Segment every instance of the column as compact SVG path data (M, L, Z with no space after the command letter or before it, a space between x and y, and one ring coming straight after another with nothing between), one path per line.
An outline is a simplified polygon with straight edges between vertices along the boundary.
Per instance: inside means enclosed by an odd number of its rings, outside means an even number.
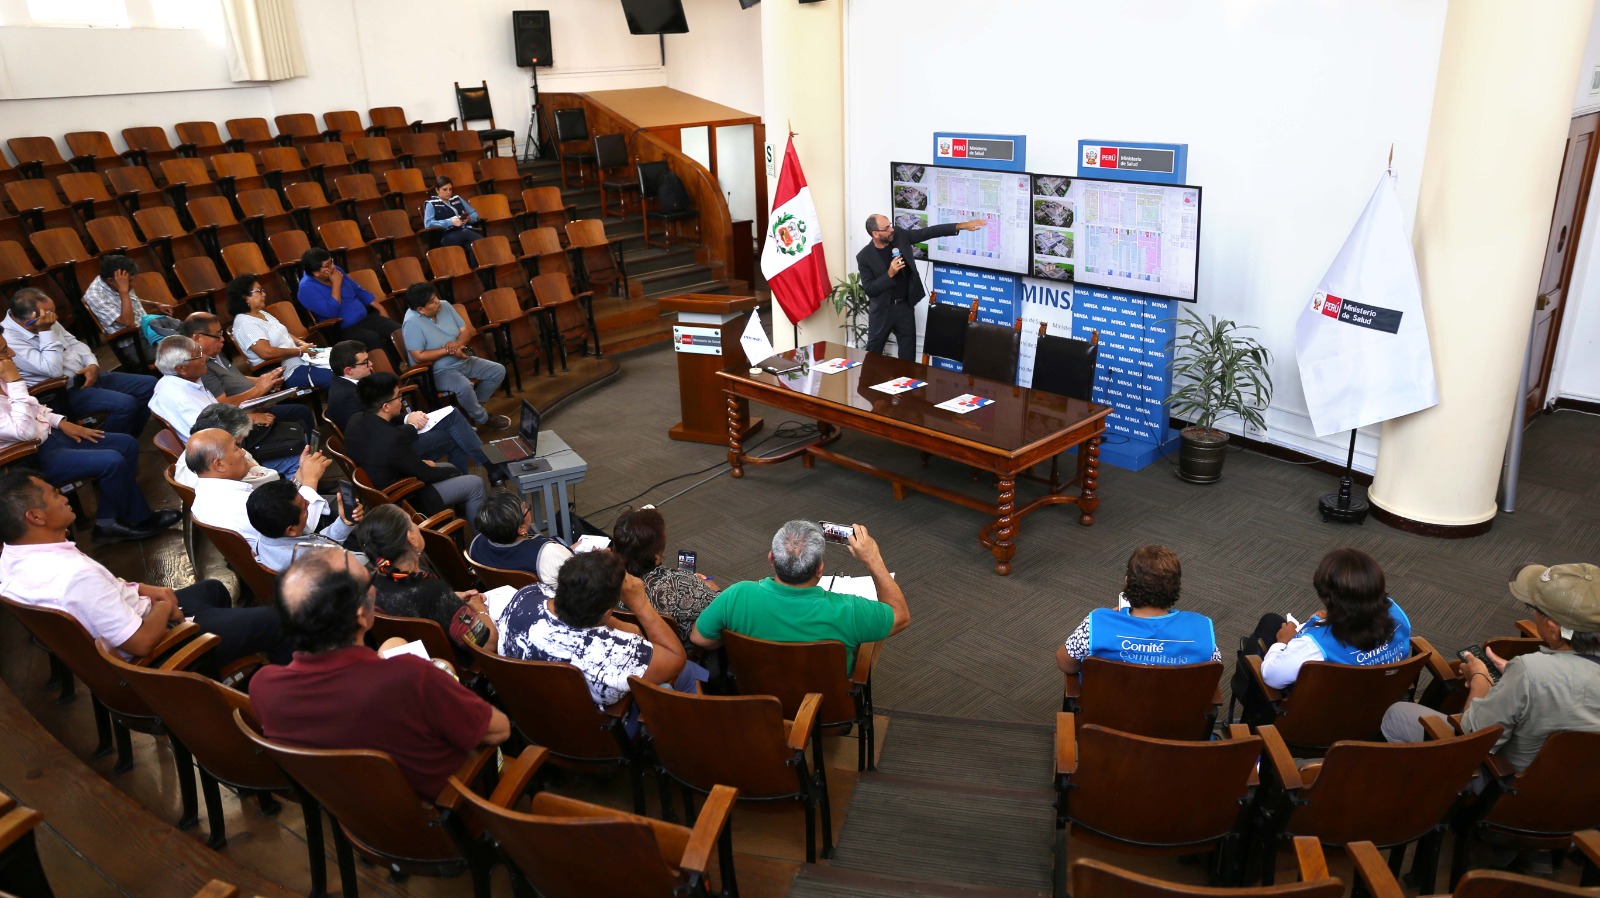
M1521 422L1520 398L1516 395L1572 109L1572 98L1589 30L1594 0L1550 0L1526 5L1494 0L1453 0L1449 3L1413 238L1440 393L1437 407L1384 423L1374 480L1369 493L1376 518L1401 529L1443 536L1469 536L1488 531L1496 512L1496 490L1510 427Z
M845 275L851 235L844 223L843 35L845 2L803 3L784 0L760 4L766 141L771 163L769 182L769 204L787 140L787 128L792 129L822 229L830 282ZM799 343L842 339L842 320L825 301L822 308L799 324ZM772 303L773 345L780 350L795 346L794 330L777 304Z

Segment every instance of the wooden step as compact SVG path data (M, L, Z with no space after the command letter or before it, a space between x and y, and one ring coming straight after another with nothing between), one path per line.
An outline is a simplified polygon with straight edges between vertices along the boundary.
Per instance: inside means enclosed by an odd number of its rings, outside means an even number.
M606 354L619 353L647 346L671 341L671 326L669 318L659 318L656 323L642 324L608 333L603 332L601 341L603 350Z

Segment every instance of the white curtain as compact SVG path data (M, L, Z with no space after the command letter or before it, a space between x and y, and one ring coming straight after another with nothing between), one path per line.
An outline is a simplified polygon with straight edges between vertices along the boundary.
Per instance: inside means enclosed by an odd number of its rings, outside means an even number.
M306 71L294 9L293 0L221 0L226 22L231 77L233 81L277 81L305 75Z

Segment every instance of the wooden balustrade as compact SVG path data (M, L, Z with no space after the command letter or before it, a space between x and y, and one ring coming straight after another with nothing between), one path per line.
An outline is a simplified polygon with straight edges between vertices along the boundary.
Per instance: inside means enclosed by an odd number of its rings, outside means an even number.
M702 247L697 260L711 266L716 278L728 277L733 256L731 215L717 179L703 166L667 141L629 121L608 107L585 94L541 92L540 99L547 111L546 121L541 125L542 134L554 134L549 115L554 109L580 107L584 109L591 134L623 133L628 136L630 158L635 162L665 161L683 183L694 207L699 213L700 239ZM756 125L758 145L762 126Z

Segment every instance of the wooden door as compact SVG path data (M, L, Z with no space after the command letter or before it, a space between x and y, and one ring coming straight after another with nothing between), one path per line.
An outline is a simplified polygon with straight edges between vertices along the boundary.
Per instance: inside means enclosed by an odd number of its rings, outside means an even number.
M1528 420L1544 407L1565 302L1565 295L1572 273L1574 258L1583 223L1583 216L1594 172L1596 152L1600 147L1595 138L1600 122L1600 112L1573 119L1570 130L1547 243L1547 249L1538 289L1528 361L1528 391L1524 398L1524 420Z

